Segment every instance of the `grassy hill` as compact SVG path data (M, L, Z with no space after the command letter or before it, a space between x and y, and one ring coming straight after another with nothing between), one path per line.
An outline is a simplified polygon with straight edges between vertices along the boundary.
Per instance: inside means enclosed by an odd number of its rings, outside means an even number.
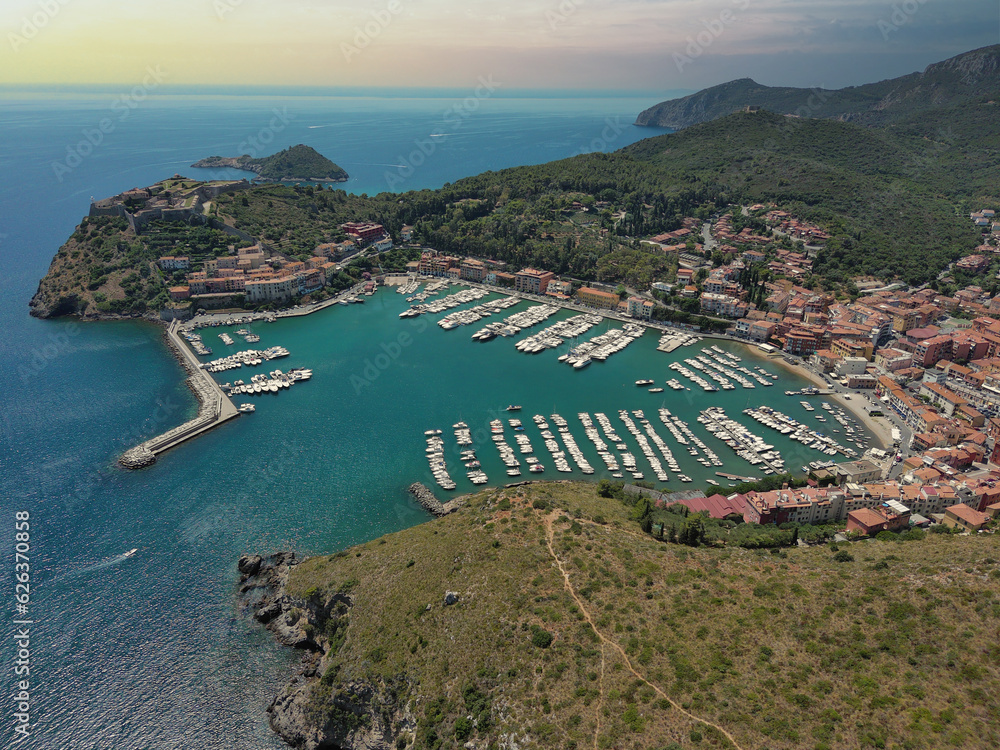
M567 748L908 748L995 748L1000 742L994 714L1000 687L1000 551L995 537L930 536L916 543L862 542L849 546L852 562L837 562L826 545L774 554L737 549L686 548L659 542L640 532L626 505L597 496L594 484L548 483L483 492L453 515L326 557L310 558L292 569L286 592L311 641L320 646L305 677L297 677L272 710L272 723L301 747L361 747L378 727L382 741L398 748L458 748L471 740L478 747ZM314 729L309 739L288 729L296 716ZM457 603L445 605L446 591L457 594Z
M635 124L681 129L736 112L747 106L757 106L776 113L815 118L833 118L869 126L883 126L906 121L916 121L924 112L978 100L983 97L994 98L1000 91L1000 44L971 51L929 66L924 71L865 85L834 90L766 86L745 78L714 86L685 97L660 103L639 114Z

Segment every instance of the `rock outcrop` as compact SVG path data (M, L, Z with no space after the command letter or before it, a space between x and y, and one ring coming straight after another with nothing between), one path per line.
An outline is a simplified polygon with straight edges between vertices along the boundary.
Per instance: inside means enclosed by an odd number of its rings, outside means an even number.
M288 575L297 563L294 553L282 552L268 556L244 555L238 561L240 576L240 603L243 609L269 630L280 643L303 651L303 657L293 676L267 709L271 727L291 746L303 750L393 750L400 731L413 731L417 725L406 698L410 688L402 677L392 684L374 684L356 681L334 685L334 679L321 680L329 668L326 656L336 651L339 631L345 626L354 602L348 593L335 593L320 600L314 595L305 600L292 597L287 592Z

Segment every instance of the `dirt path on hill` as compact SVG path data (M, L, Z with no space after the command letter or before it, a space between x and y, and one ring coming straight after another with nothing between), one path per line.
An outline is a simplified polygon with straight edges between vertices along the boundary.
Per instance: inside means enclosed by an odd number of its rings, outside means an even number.
M588 609L573 587L568 572L554 549L554 531L553 527L554 513L543 516L543 522L545 527L547 548L563 577L565 588L580 609L586 621L602 643L602 662L601 699L603 703L603 675L605 646L611 647L619 653L627 668L633 675L655 691L659 696L668 701L675 710L693 721L715 729L731 742L737 750L744 750L730 733L719 725L698 716L684 709L657 686L652 683L636 670L623 648L618 643L604 635L597 627ZM597 729L600 730L600 711L598 711ZM595 750L598 745L597 731L595 733Z

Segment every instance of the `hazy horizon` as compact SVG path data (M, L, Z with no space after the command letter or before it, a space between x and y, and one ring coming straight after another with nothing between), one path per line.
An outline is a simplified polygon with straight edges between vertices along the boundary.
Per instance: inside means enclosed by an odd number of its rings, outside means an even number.
M289 0L278 5L258 0L175 0L165 15L161 6L94 0L8 0L0 11L0 86L135 86L154 69L169 86L474 88L479 77L488 77L505 87L522 90L622 90L655 94L694 90L748 76L765 85L837 88L901 76L971 49L1000 43L1000 21L995 0L876 2L851 0L513 0L501 7L479 0L459 4L445 0Z

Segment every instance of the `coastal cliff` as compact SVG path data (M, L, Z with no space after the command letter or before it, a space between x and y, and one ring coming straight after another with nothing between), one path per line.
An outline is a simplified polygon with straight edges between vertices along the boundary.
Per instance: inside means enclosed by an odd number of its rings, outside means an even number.
M275 181L342 182L349 180L349 174L336 164L320 154L309 146L299 144L267 157L255 158L246 154L236 157L227 157L213 156L198 161L190 166L197 168L232 168L256 173L262 180Z
M110 320L145 317L158 319L155 309L166 300L164 285L152 259L138 258L132 250L137 239L122 220L107 219L102 222L93 222L85 218L69 239L54 256L46 273L28 304L30 315L40 318L52 318L74 314L86 320ZM106 226L111 227L120 239L115 243L108 242L108 233L103 231Z
M356 680L333 688L333 681L325 667L328 655L336 652L342 643L353 604L349 585L337 591L321 596L315 591L302 598L288 594L288 577L298 563L293 553L281 552L266 557L247 555L239 559L241 607L269 630L280 644L304 651L295 674L267 708L271 728L293 747L314 750L335 747L341 750L392 750L398 728L415 725L413 718L398 700L401 686L390 683Z
M827 546L789 547L776 556L760 550L684 546L658 541L634 520L641 503L600 496L596 484L546 482L481 491L452 514L329 556L297 560L291 554L240 558L242 607L285 643L304 652L301 664L267 709L271 725L291 746L303 750L426 750L618 747L653 750L677 746L798 749L803 737L826 736L834 714L844 748L921 736L911 721L915 711L945 712L953 704L964 710L947 713L950 732L962 734L964 747L993 748L993 692L1000 688L1000 662L989 648L939 651L940 633L957 627L976 633L990 633L995 615L984 603L1000 594L1000 577L991 574L996 545L990 538L935 535L906 543L874 541L850 545L849 562L838 560ZM894 710L872 719L869 700L891 697ZM933 629L918 625L926 601L936 601ZM752 705L734 707L728 695L752 696ZM955 567L955 557L991 561ZM795 716L794 724L775 724L778 716ZM911 673L897 668L909 657Z

